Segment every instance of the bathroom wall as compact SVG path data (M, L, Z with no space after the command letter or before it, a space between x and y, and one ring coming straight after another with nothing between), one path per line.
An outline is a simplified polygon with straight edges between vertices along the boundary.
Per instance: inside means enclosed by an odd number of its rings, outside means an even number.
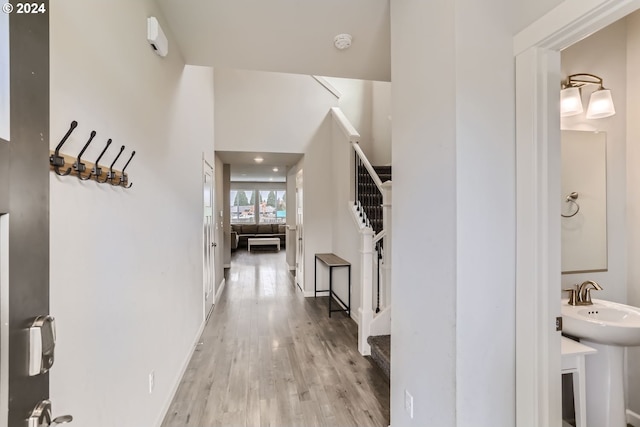
M627 198L626 203L627 225L627 251L628 263L627 275L628 290L628 303L635 306L640 306L640 264L638 260L640 256L640 186L636 183L640 183L640 128L640 65L640 12L636 12L627 18L627 112L629 119L627 123L627 158ZM627 408L640 415L640 347L627 348Z
M586 111L579 115L561 119L561 129L574 130L605 131L607 138L606 144L607 170L607 223L608 267L606 271L562 275L562 289L589 279L597 281L605 289L594 294L595 298L599 297L623 303L627 301L627 239L625 206L627 201L626 154L626 101L627 23L623 19L562 51L561 58L562 77L578 73L589 73L602 77L606 88L611 89L617 115L603 119L587 120L585 116L589 98L592 88L583 88L583 103Z

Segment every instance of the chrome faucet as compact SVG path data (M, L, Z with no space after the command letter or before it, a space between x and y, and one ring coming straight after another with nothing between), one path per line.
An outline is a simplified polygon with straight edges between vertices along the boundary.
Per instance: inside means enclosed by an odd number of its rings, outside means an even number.
M570 305L592 305L591 295L590 293L592 289L599 290L604 289L596 282L591 280L587 280L579 285L577 283L574 288L569 289L565 289L565 291L570 292L570 295L568 303Z

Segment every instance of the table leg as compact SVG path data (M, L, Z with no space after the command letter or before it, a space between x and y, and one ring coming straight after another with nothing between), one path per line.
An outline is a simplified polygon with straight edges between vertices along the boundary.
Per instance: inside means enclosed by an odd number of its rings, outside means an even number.
M348 268L348 300L347 313L350 317L351 301L351 265L349 265Z
M334 268L330 266L329 269L329 316L331 319L332 311L331 313L332 297L332 293L333 295L332 288L332 268Z
M314 260L314 298L318 297L317 296L317 257L315 257Z

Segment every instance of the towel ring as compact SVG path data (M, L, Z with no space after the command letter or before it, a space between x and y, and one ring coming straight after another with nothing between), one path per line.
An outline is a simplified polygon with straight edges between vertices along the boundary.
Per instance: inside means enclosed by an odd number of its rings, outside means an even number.
M562 217L569 218L574 216L580 211L580 207L576 200L579 196L580 195L576 192L571 192L570 194L566 196L565 201L566 202L571 204L571 203L575 205L575 212L569 215L561 214Z

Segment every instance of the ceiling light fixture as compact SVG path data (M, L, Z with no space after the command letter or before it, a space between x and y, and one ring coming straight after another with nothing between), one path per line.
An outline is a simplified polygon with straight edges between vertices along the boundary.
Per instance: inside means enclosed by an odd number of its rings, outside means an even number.
M352 36L349 34L338 34L334 39L334 44L337 49L342 50L348 49L351 46L352 42Z
M582 73L568 76L567 80L562 84L561 97L561 117L567 117L579 114L583 112L581 92L582 87L588 85L597 85L598 87L591 95L586 115L586 119L598 119L613 116L615 113L615 108L612 99L610 90L603 87L603 78L590 74Z
M276 167L275 166L272 170L274 171L272 172L277 172L280 170Z
M261 157L256 157L255 159L254 157L254 161L257 163L261 163L265 160Z

